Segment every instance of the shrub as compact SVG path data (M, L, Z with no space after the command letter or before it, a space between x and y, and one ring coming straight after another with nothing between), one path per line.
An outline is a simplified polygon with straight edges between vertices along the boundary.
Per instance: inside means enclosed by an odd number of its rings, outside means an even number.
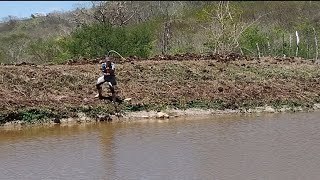
M71 54L69 52L66 47L66 40L65 38L57 39L44 39L40 38L30 43L28 53L33 56L33 60L40 63L54 62L59 63L71 58Z
M95 24L91 25L85 26L74 31L71 35L71 39L67 47L73 56L81 56L89 58L105 55L111 49L115 50L121 54L125 56L135 55L141 57L148 57L151 51L152 31L149 29L147 24L138 25L133 27L114 27L108 26L101 24Z
M252 26L245 30L240 39L240 45L243 50L244 53L250 55L258 55L256 43L258 43L260 50L260 51L265 48L267 47L267 37L262 33L260 31L257 26Z

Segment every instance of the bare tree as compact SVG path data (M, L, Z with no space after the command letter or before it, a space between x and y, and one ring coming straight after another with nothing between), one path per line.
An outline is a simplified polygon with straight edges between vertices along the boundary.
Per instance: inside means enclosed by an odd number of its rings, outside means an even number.
M248 22L243 21L241 11L240 11L228 1L221 1L215 5L209 12L207 10L203 10L207 15L210 19L209 23L206 26L200 25L210 33L209 41L213 49L214 53L221 53L230 52L238 49L242 54L242 50L240 46L239 40L243 32L248 28L259 21L263 17L269 14L274 13L272 11L262 15L255 19L254 21Z
M4 18L2 18L2 20L5 24L7 27L7 28L11 30L11 29L15 28L18 23L18 19L19 21L18 17L10 15Z
M206 26L202 26L210 32L210 37L209 41L211 45L214 49L214 53L226 52L227 51L232 51L235 46L238 46L238 35L241 31L241 30L244 25L244 23L240 21L241 16L240 18L239 14L236 14L235 10L231 9L230 10L229 2L227 1L221 1L215 6L217 7L213 9L209 12L206 10L203 11L209 16L211 20L207 27Z
M178 14L179 10L183 7L184 4L182 2L176 1L158 1L158 5L160 12L161 16L162 16L164 21L163 24L163 29L161 39L161 48L162 54L167 54L170 49L170 43L172 39L173 35L172 28L174 21L178 20Z
M74 14L75 20L78 25L89 24L93 20L96 22L108 25L117 26L123 26L127 25L132 18L137 14L138 10L139 7L135 5L137 3L130 1L92 1L92 7L91 9L79 8L76 10Z
M26 48L28 44L30 41L29 37L25 34L12 34L12 35L4 37L1 38L2 46L0 47L2 51L3 52L4 52L6 57L8 57L9 61L17 62L22 61L22 55L26 52Z
M315 61L318 62L318 45L317 36L314 26L313 29L314 35L315 45L315 49L316 53L315 57Z

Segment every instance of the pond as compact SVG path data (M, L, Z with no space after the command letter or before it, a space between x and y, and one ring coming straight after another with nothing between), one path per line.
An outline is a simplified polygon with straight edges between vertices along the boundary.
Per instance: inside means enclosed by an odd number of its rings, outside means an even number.
M292 113L241 115L219 115L201 118L171 119L164 121L149 122L145 121L135 121L123 123L110 123L82 124L70 126L55 125L50 127L35 127L18 130L0 130L0 179L146 179L150 180L177 179L224 179L228 180L271 179L318 179L320 175L320 112L312 112L310 113Z

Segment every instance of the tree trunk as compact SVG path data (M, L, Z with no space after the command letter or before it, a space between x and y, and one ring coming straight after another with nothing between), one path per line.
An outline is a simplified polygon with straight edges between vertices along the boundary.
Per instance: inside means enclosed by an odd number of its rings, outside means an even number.
M313 28L314 34L315 44L315 48L316 52L315 61L317 61L318 57L318 45L316 33L315 28Z

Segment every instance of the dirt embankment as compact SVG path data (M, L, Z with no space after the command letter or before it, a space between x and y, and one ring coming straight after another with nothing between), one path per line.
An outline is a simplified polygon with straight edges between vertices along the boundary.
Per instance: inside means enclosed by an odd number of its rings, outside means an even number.
M128 56L127 61L114 59L117 64L116 71L118 85L117 90L119 98L132 98L131 104L121 105L122 110L155 110L167 107L178 108L190 108L237 109L243 107L253 107L267 105L277 106L284 105L311 105L320 101L320 66L311 61L297 58L272 58L268 57L257 59L232 53L228 55L203 55L189 54L170 56L158 56L146 60ZM100 58L93 60L70 61L63 65L39 65L25 64L0 66L0 114L6 114L27 109L47 109L58 112L68 114L71 108L77 112L83 110L92 114L108 109L109 112L116 109L110 109L110 103L93 98L96 93L95 85L97 78L101 75L99 62ZM110 95L107 89L104 85L104 95ZM3 115L2 121L7 121L8 116Z
M235 53L231 53L223 55L221 54L209 54L203 55L205 54L185 53L187 54L165 55L157 55L151 58L147 59L143 58L139 58L135 56L132 56L128 57L124 60L123 60L119 57L118 56L112 57L113 61L117 63L134 62L144 61L148 60L153 61L194 61L211 60L219 62L223 62L228 63L234 61L239 61L244 60L249 61L258 60L253 57L250 57L242 55ZM300 58L294 57L278 57L274 58L268 57L264 57L259 60L273 64L281 63L306 64L304 63L310 64L314 64L314 60L304 60ZM66 65L75 65L92 64L96 64L100 62L103 58L104 57L98 57L100 58L92 59L85 59L87 58L80 59L76 59L70 60L64 63ZM33 65L35 64L22 63L18 65Z

